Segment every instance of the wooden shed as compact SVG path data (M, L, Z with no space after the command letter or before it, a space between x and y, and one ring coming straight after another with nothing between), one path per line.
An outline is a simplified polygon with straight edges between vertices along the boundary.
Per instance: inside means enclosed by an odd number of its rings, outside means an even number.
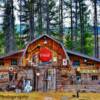
M88 83L90 84L92 80L92 83L97 84L100 80L100 59L98 59L91 57L65 49L62 43L59 42L50 36L44 34L39 37L35 39L27 45L25 49L10 54L2 57L0 57L0 82L7 82L11 81L12 82L15 80L19 81L23 76L25 80L26 79L30 80L33 87L33 90L39 90L43 91L48 90L57 90L63 88L61 87L66 88L66 86L72 84L76 83L76 81L78 81L82 84ZM5 73L6 75L3 74Z

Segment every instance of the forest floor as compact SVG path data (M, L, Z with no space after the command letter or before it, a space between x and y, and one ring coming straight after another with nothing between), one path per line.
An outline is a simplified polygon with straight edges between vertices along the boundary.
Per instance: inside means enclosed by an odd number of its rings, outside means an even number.
M25 93L20 93L6 92L0 92L0 100L100 100L100 93L80 93L80 97L78 98L72 96L75 95L71 92L46 92L48 93L39 92Z

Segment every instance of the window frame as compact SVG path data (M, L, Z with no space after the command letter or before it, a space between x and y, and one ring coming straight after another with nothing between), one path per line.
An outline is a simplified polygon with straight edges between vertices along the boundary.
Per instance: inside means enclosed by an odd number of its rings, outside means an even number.
M74 60L72 63L73 66L75 67L80 66L80 60ZM76 64L76 62L77 62L77 63Z
M92 75L91 77L92 81L95 81L99 79L98 76L99 75Z
M18 65L18 60L16 59L11 59L11 65ZM15 62L16 62L16 63L15 64Z
M0 66L4 66L4 60L0 60Z

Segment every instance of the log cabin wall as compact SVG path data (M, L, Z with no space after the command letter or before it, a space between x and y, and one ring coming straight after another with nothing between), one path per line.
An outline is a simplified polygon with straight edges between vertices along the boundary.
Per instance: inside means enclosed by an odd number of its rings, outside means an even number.
M10 67L16 65L14 66L18 66L20 62L20 60L22 56L22 53L24 52L17 52L19 53L15 53L4 57L0 58L0 66L4 68L8 68L7 69Z
M100 69L100 62L99 62L86 58L74 55L69 55L69 57L73 66L74 67L87 68L87 69L91 68ZM75 66L75 62L77 61L77 64Z
M5 56L0 58L0 86L3 85L1 86L5 86L8 84L10 77L9 79L9 74L10 70L13 74L14 75L16 75L16 68L20 67L19 66L20 59L22 55L22 51L20 52L19 52L9 55Z
M68 54L72 64L72 66L76 71L77 69L80 74L81 79L83 82L83 84L87 84L87 83L91 85L92 84L98 84L100 79L100 62L98 61L94 61L96 60L91 59L76 55L72 54L68 53L70 54Z

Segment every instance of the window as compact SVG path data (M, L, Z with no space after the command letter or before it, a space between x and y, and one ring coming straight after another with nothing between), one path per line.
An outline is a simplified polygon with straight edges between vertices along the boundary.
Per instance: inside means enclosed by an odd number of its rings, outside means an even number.
M17 59L12 59L11 61L11 65L17 65L18 64Z
M88 66L95 66L95 63L87 60L88 59L84 59L84 64Z
M86 63L87 66L95 66L95 64L91 63Z
M73 66L80 66L80 61L79 60L75 60L74 62L73 60Z
M92 80L98 80L98 76L97 75L93 75L92 78Z
M4 61L2 60L0 60L0 65L4 65Z

